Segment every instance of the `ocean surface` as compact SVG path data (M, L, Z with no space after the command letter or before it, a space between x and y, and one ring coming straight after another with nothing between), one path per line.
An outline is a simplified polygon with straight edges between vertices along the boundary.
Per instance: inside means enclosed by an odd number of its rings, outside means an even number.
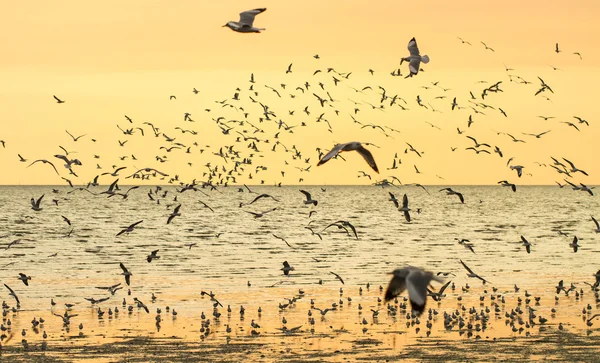
M582 332L587 328L580 309L589 302L596 309L593 293L584 282L594 283L600 255L600 245L591 216L600 214L598 197L565 188L546 186L517 186L517 193L500 186L452 186L453 190L464 194L465 203L439 190L448 186L426 186L427 191L416 186L286 186L282 187L250 186L253 194L243 187L200 188L179 193L174 186L164 186L155 194L156 186L146 185L130 191L127 198L92 193L61 186L0 186L0 282L9 285L20 298L20 310L6 313L3 320L11 319L14 338L2 341L3 347L22 346L22 328L31 346L41 344L41 331L48 331L50 346L64 344L68 337L81 337L68 345L110 342L133 336L176 336L188 341L200 341L201 313L212 319L214 301L200 291L211 292L224 305L211 333L201 339L225 339L225 324L230 324L235 338L252 340L250 320L258 321L263 339L280 331L282 317L288 316L288 328L299 326L310 337L307 313L313 305L323 309L341 301L343 305L323 317L312 324L313 333L339 331L342 338L292 341L299 349L344 350L344 342L378 333L379 348L394 351L400 345L409 345L422 334L387 315L380 286L386 288L392 270L408 265L449 273L445 281L452 280L457 289L447 292L447 303L440 305L428 298L428 307L449 311L457 310L456 297L463 296L477 306L481 296L491 296L493 286L513 304L525 291L541 298L535 311L550 318L550 309L557 306L555 285L561 280L587 292L586 300L560 294L561 308L556 314L555 328L559 318L573 330ZM84 299L108 297L109 293L96 287L120 284L125 287L99 306L105 311L119 307L121 316L98 318L97 307ZM389 199L389 191L400 200L407 193L412 219L409 224ZM495 329L478 333L483 338L514 336L502 320ZM330 223L346 220L356 228L358 238L334 226L325 229ZM444 325L437 321L431 335L443 340L461 339L444 333ZM122 304L132 305L135 296L150 308L150 315L136 307L130 314ZM70 328L52 314L64 314L66 304L73 304ZM4 286L0 286L0 299L12 307L16 303ZM490 283L467 277L460 260ZM44 194L41 212L32 210L30 200ZM299 294L303 298L285 310L277 305ZM43 316L46 321L43 329L32 329L31 318ZM387 332L411 330L398 344ZM301 188L311 193L318 205L305 205ZM125 284L120 262L132 273L130 287ZM132 232L116 236L124 227L143 220ZM455 238L471 240L475 253L459 244ZM155 326L156 307L162 308L162 326ZM286 277L281 270L285 260L295 269ZM569 245L576 235L581 246L576 254ZM27 287L17 277L20 272L32 277ZM167 224L170 213L181 203L180 214ZM148 263L145 257L156 249L160 258ZM370 309L380 310L378 323L372 320ZM531 253L527 253L520 236L531 242ZM251 213L275 209L256 219ZM107 186L89 187L95 193L105 191ZM177 317L165 312L166 306L177 310ZM272 195L248 204L261 193ZM240 320L240 305L246 309L245 319ZM343 285L331 272L343 277ZM460 290L468 283L471 290Z

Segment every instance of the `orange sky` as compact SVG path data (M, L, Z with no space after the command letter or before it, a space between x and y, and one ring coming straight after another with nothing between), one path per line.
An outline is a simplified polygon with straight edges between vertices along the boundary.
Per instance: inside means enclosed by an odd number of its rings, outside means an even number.
M254 72L259 99L276 112L277 118L295 126L305 121L309 126L294 128L294 134L281 133L280 140L287 146L296 145L310 162L291 160L291 154L269 152L273 144L259 145L263 158L255 158L253 166L264 164L270 168L252 180L238 176L238 182L297 184L300 177L313 184L368 183L366 178L357 179L358 170L368 171L375 180L395 175L405 183L440 184L493 184L504 178L520 184L551 184L563 178L555 172L534 163L550 163L550 156L565 157L590 174L589 178L576 173L575 181L590 184L600 183L600 166L595 161L594 142L599 135L593 88L600 79L600 51L596 45L600 30L596 17L600 6L596 1L578 1L576 5L562 1L509 1L491 4L479 1L368 2L364 1L266 1L259 3L233 1L204 4L197 1L105 1L101 3L74 1L6 3L0 29L2 35L0 139L6 141L6 148L0 148L0 163L9 171L0 175L0 184L60 184L64 183L52 170L39 164L26 168L33 159L53 159L62 175L81 185L114 166L155 167L183 180L202 179L203 164L222 165L223 161L209 153L234 142L236 137L224 136L211 118L242 119L243 115L213 102L231 98L237 86L242 89L237 105L247 109L249 121L257 124L262 109L248 99L249 75ZM357 155L347 155L347 163L337 159L317 168L315 147L329 150L334 143L355 140L374 143L382 148L371 148L382 172L377 177ZM155 155L168 155L158 147L169 145L161 138L123 135L116 127L138 127L148 120L179 142L212 146L204 154L175 151L168 154L169 163L156 163ZM450 101L456 96L460 105L469 106L469 90L478 96L486 85L478 81L501 82L504 92L492 95L482 102L507 110L508 119L496 112L477 115L469 109L450 111ZM431 62L412 80L388 75L407 53L406 45L413 35ZM237 20L239 11L265 6L268 10L257 17L255 25L267 28L262 34L239 34L221 26L230 20ZM379 104L378 85L406 100L408 111L387 107L385 111L373 110L366 102ZM77 153L84 165L75 169L80 178L69 176L54 155L61 152L59 145ZM355 106L348 98L360 102L357 118L362 122L388 126L402 131L387 138L376 130L361 129L349 118ZM465 134L501 147L506 156L476 154L463 150L473 144ZM336 100L337 117L328 106L322 110L311 93L324 94L317 85L321 81ZM539 85L539 75L556 91L549 101L533 96ZM335 88L326 67L353 74ZM511 155L529 174L519 179L505 164ZM580 125L580 133L560 121L576 122L574 114L588 120L591 126ZM333 133L314 121L322 111L333 125ZM264 123L261 138L271 138L278 131L276 125ZM534 84L524 85L510 82L507 73L519 75ZM424 153L422 158L404 152L407 141ZM414 102L417 95L443 114L422 108ZM387 171L396 151L403 162L399 169ZM508 132L528 142L519 145L497 132ZM74 143L63 130L89 135ZM308 80L312 86L305 95L293 89ZM173 129L177 126L198 131L196 138ZM359 94L349 87L361 88L370 84L376 91ZM278 99L264 84L279 88L284 98ZM183 123L183 112L191 112L196 123ZM538 133L551 129L541 140L521 133ZM250 152L243 141L235 146L246 157ZM449 90L420 88L436 82ZM119 156L134 154L139 161L119 160ZM51 98L54 93L68 102L59 105ZM542 114L557 117L547 122L535 117ZM475 124L467 130L468 115L474 115ZM293 168L313 165L309 174ZM563 52L555 54L554 43L559 42ZM293 63L293 74L284 74L289 63ZM301 111L307 104L312 111L308 117ZM135 126L124 120L125 113L134 119ZM480 41L486 42L495 52L486 51ZM117 140L129 140L125 147L119 147ZM460 44L459 37L471 42L472 46ZM17 153L29 160L20 164ZM469 131L458 136L456 127ZM197 96L190 91L195 87L202 92ZM316 68L325 72L313 77ZM414 164L423 173L414 174ZM581 52L583 60L571 53ZM505 64L515 71L505 72Z

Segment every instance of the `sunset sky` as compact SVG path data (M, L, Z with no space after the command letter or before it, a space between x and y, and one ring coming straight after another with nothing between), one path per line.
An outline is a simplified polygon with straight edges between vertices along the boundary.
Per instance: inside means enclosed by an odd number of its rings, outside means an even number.
M5 141L5 148L0 147L0 184L65 184L49 166L39 163L27 168L36 159L50 159L73 184L85 184L99 173L112 171L112 166L127 166L121 180L138 169L151 166L183 181L204 180L205 164L232 169L233 163L211 153L232 144L243 159L254 153L253 162L237 179L238 183L298 184L301 177L304 184L367 184L394 175L404 183L439 184L493 184L504 179L519 184L554 184L565 176L541 165L566 157L590 175L573 174L573 183L600 184L600 163L596 162L599 136L596 85L600 82L599 1L451 1L259 1L105 1L98 3L68 0L62 1L6 2L0 27L3 48L0 60L0 140ZM343 155L347 161L333 160L317 168L317 146L327 152L336 142L356 141L378 145L370 147L381 172L377 176L358 155ZM244 112L214 102L226 100L249 113L247 120L266 132L246 135L270 140L270 144L258 143L260 154L246 148L248 142L235 143L236 131L253 130L248 126L236 126L225 136L213 119L244 120ZM389 73L398 68L407 75L407 64L399 65L400 58L408 55L407 42L415 36L422 54L428 54L431 60L415 78L392 77ZM222 27L227 21L239 19L239 12L264 6L268 10L256 17L255 26L267 28L261 34L241 34ZM163 137L155 138L150 127L142 124L149 121L175 140L191 147L190 155L183 149L168 153L159 147L170 147ZM263 108L249 99L249 95L270 107L278 119L296 127L290 134L271 121L259 123ZM464 150L474 145L467 135L502 149L504 157ZM61 145L84 164L73 168L78 177L69 174L55 154L63 153ZM388 95L404 98L406 111L386 100L384 110L373 109L368 103L380 106L380 85ZM292 153L271 152L277 131L281 142L290 149L293 144L302 152L302 159L292 160ZM360 128L349 115L363 122L398 129L387 137L378 129ZM469 90L483 103L496 107L478 114L471 108ZM480 98L483 89L501 80L502 91ZM513 165L525 165L522 179L506 166L509 157L514 157ZM325 97L327 90L336 101L322 108L312 93ZM145 134L125 135L117 127L143 127ZM538 75L555 91L533 96L540 87ZM333 133L315 119L323 112L332 125ZM391 166L396 152L403 163L395 170L385 170ZM512 83L507 75L519 76L532 84ZM405 153L406 141L424 154ZM455 96L462 109L452 111L450 104ZM311 89L303 93L295 89L308 81ZM254 93L248 90L251 72L255 76ZM255 176L256 165L266 165L269 169ZM183 134L174 127L197 131L198 135ZM509 133L527 142L518 144L503 133ZM347 79L327 70L328 66L343 74L352 73ZM360 170L371 174L372 180L358 177ZM195 122L184 122L183 114L189 112ZM76 136L86 135L75 143L64 130ZM415 100L418 94L428 108L420 107ZM158 163L155 156L168 156L168 162ZM537 134L552 130L538 139L523 133ZM573 116L583 117L590 125L580 124ZM351 88L373 87L361 94ZM115 179L110 176L100 179L104 185ZM231 100L238 86L240 101ZM474 124L467 128L468 115L473 115ZM264 86L276 87L281 98ZM58 105L52 95L67 101ZM333 75L343 80L335 87ZM539 115L556 117L544 122ZM578 130L561 122L574 122ZM481 40L495 51L486 51ZM312 165L309 173L298 170ZM301 111L309 105L310 116ZM557 41L562 52L554 52ZM285 72L291 62L293 73ZM473 45L462 44L458 36ZM28 162L19 162L20 153ZM118 141L129 140L120 148Z

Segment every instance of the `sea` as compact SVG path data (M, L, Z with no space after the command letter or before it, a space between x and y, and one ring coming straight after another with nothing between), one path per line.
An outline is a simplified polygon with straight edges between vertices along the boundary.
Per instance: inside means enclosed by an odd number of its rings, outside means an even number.
M181 187L145 185L127 192L127 196L102 194L108 187L73 188L61 186L0 186L0 282L12 288L20 300L19 308L6 287L0 285L0 300L5 301L0 355L15 361L26 361L30 354L65 361L153 361L185 361L204 344L228 345L245 344L243 350L226 349L205 361L259 360L264 361L294 361L369 361L372 357L409 360L470 360L468 348L463 355L432 356L408 354L434 338L430 351L448 344L448 352L456 354L456 341L485 341L493 347L474 361L495 361L494 342L504 341L508 350L520 340L566 332L598 339L598 331L586 323L599 306L591 286L600 267L600 243L592 217L600 214L598 196L555 186L517 186L517 192L503 186L255 186L201 187L181 192ZM439 304L430 298L418 325L410 314L410 305L397 314L381 300L393 270L410 265L434 272L455 286ZM189 357L157 352L147 357L152 341L119 350L108 349L143 337L191 344ZM490 315L486 329L445 328L443 314L470 313L464 307ZM544 353L505 353L508 360L564 359L558 345ZM400 201L407 195L411 218L409 223L390 200L392 194ZM505 320L517 306L522 311L517 333ZM40 211L32 210L30 200L44 195ZM469 278L461 261L486 281ZM448 187L464 196L464 203L441 189ZM302 189L309 192L318 205L306 204ZM111 295L104 287L120 284L122 288ZM284 260L294 269L287 276L282 271ZM130 232L116 234L137 221L142 221ZM20 272L31 277L27 287L18 277ZM120 264L132 274L127 286ZM98 305L84 298L98 298L111 297ZM134 297L145 304L151 313L147 313L135 303ZM66 326L60 316L66 312L73 316ZM576 236L580 247L575 253L570 244ZM148 262L146 257L155 250L160 257ZM341 227L339 221L349 222L356 230ZM555 288L561 279L568 294ZM457 242L466 238L473 251ZM31 320L42 317L45 323L37 326ZM167 223L176 206L180 213ZM522 237L532 244L528 254ZM301 326L293 334L283 329ZM318 309L332 308L323 317ZM437 290L442 284L433 281L431 288ZM119 192L125 193L130 186L122 185ZM584 344L573 344L577 353ZM397 304L409 295L405 291ZM548 321L540 324L540 315Z

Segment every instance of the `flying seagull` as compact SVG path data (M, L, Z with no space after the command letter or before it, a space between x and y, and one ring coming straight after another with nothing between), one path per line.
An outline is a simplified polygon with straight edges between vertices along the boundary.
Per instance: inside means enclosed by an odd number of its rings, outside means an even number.
M60 99L55 95L53 95L53 98L58 102L56 103L62 104L60 103L65 103L65 101Z
M419 71L421 61L425 64L429 62L430 58L426 55L421 56L419 52L415 38L413 37L408 44L408 49L410 53L410 56L402 58L400 64L401 64L405 61L409 62L409 66L410 74L409 76L417 75Z
M128 233L132 232L137 225L143 222L143 220L139 220L141 221L136 222L125 228L120 231L116 236L119 236L124 233Z
M531 243L527 241L527 239L523 236L521 236L521 240L524 247L525 246L527 253L530 253L531 251Z
M318 202L317 200L313 200L311 196L311 194L304 190L300 190L300 192L304 194L306 198L306 199L304 202L304 204L312 204L315 206L317 206Z
M320 166L339 154L340 152L349 151L357 151L365 160L373 170L379 173L377 166L371 152L364 148L360 142L347 142L349 143L339 144L335 145L333 149L326 154L318 163L317 166Z
M403 212L406 220L408 222L410 222L411 218L409 213L410 209L408 206L408 199L406 194L404 194L403 198L402 207L398 208L398 210Z
M410 302L415 315L420 315L423 311L426 305L427 287L432 280L443 282L443 279L430 272L416 267L408 266L401 269L397 269L392 272L393 276L387 288L385 295L385 302L391 300L403 292L405 289L408 290Z
M40 207L41 202L45 194L44 194L36 200L33 199L35 198L31 198L30 202L34 211L41 211L43 208Z
M481 280L484 284L488 281L483 278L475 273L461 260L460 261L461 263L468 273L467 274L468 277L477 278Z
M440 192L442 191L446 191L447 195L457 195L460 201L464 204L464 197L462 194L462 193L457 192L448 187L440 190Z
M290 274L288 273L295 270L293 266L292 268L289 263L286 261L284 261L283 264L283 268L281 269L286 276Z
M130 272L128 270L124 265L123 263L120 263L120 266L123 271L124 272L120 274L123 275L124 275L126 283L129 287L130 283L130 278L133 274Z
M159 250L153 250L150 255L147 256L147 261L148 263L152 262L153 259L158 259L161 257L157 255Z
M240 18L239 22L231 21L222 26L227 27L234 31L244 33L260 33L261 30L265 30L265 28L257 28L253 26L255 16L267 10L264 8L258 8L251 10L245 11L240 13Z

